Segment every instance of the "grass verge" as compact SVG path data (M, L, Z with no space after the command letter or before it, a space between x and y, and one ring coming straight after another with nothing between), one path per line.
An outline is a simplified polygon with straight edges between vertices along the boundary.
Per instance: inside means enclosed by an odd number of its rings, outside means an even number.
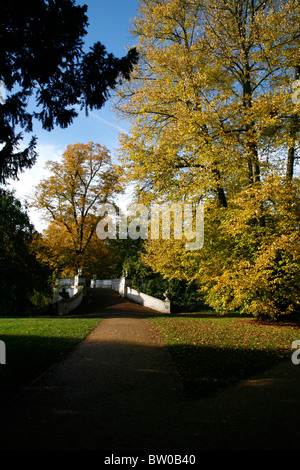
M292 352L291 347L292 341L300 339L300 331L298 325L260 323L252 319L223 317L203 314L198 316L161 316L151 317L147 320L155 326L172 356L182 378L187 394L192 398L203 396L220 388L249 377L275 364L283 359L291 357Z
M0 381L1 385L0 396L2 403L16 394L23 387L27 386L55 363L63 359L80 342L94 329L101 319L93 317L88 318L62 317L13 317L8 318L0 318L0 340L5 341L6 351L6 364L0 366Z

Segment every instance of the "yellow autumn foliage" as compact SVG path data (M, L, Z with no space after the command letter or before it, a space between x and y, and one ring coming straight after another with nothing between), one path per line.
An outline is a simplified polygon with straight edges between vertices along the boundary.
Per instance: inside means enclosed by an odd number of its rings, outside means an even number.
M116 107L119 114L132 122L130 132L120 137L122 159L128 180L135 183L139 200L149 205L154 202L205 203L205 247L197 252L187 252L178 240L148 240L144 259L151 267L167 277L198 281L206 294L207 301L219 311L240 310L251 314L274 317L299 309L299 211L299 180L297 173L299 138L299 100L292 99L294 81L300 78L300 34L299 30L300 4L294 0L252 0L140 0L139 13L132 26L132 33L136 38L140 59L130 79L119 91L120 101Z
M110 154L106 147L96 143L90 142L86 144L78 144L69 145L63 154L60 162L48 161L47 167L51 174L36 186L32 206L44 213L45 218L49 223L48 229L38 239L38 248L39 256L55 270L67 275L73 275L77 273L78 268L84 269L84 274L88 276L105 274L109 275L112 258L113 257L102 241L96 237L96 227L99 220L98 210L102 203L114 202L114 196L121 191L120 178L121 173L119 168L112 164Z

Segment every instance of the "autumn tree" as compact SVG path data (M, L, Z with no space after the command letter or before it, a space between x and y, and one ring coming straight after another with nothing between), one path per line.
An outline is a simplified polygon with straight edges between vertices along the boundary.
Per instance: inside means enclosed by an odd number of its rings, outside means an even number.
M50 172L50 177L43 180L36 186L35 193L32 204L43 212L50 224L48 229L43 233L39 246L40 255L58 271L71 270L76 274L78 267L82 268L92 264L87 261L95 251L99 250L98 262L101 254L109 251L103 246L103 241L96 238L95 231L99 220L98 211L101 203L114 203L114 197L120 190L118 168L112 164L109 152L105 147L91 141L87 144L79 144L69 145L63 155L61 162L48 161L46 166ZM106 262L102 256L102 263Z
M197 253L187 252L180 241L149 240L146 261L169 278L201 279L208 299L215 308L225 311L229 308L241 309L256 314L278 315L299 308L299 288L291 289L292 282L299 277L299 252L292 240L298 240L299 222L295 211L298 179L295 174L298 155L299 123L299 100L293 100L293 83L299 76L299 22L300 4L293 0L279 2L275 0L203 0L141 0L138 18L133 23L133 33L138 39L138 50L141 60L134 69L131 82L122 86L119 113L132 120L131 133L121 136L122 152L129 179L136 183L138 197L145 203L160 202L205 202L205 247ZM288 220L288 241L283 242L283 227ZM261 282L266 263L269 263L267 279ZM286 283L278 281L280 274L288 273ZM280 291L278 302L274 296L275 285ZM294 301L286 294L289 289L293 290ZM273 200L271 191L277 191L278 196ZM282 301L285 296L291 300L288 304Z
M56 278L60 276L63 278L70 278L75 276L78 272L79 262L78 257L74 255L74 243L66 226L52 222L41 234L37 232L31 245L33 250L36 254L37 260L49 268ZM81 257L80 255L80 267L87 279L92 279L95 274L98 279L102 279L118 277L115 274L117 262L115 253L109 247L106 243L98 238L94 231ZM84 230L84 236L90 236L88 229Z
M133 65L137 60L136 50L132 49L123 58L116 58L99 42L95 43L88 52L84 52L83 39L87 32L88 22L86 5L79 6L72 0L32 0L28 2L8 0L0 3L1 42L0 47L0 81L5 84L6 98L0 101L0 183L4 183L10 178L16 178L23 169L32 167L37 157L36 148L36 137L32 137L30 142L23 150L17 149L22 139L21 131L32 134L34 119L40 121L44 129L51 131L55 125L64 128L70 125L78 114L78 109L92 110L101 108L111 92L121 80L128 79Z

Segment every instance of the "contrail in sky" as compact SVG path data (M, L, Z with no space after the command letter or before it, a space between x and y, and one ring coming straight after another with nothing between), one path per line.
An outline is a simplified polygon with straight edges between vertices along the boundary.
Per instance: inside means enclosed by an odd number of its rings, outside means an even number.
M114 124L99 116L93 112L88 113L93 116L95 118L99 120L116 129L123 133L129 134L129 132L121 127Z

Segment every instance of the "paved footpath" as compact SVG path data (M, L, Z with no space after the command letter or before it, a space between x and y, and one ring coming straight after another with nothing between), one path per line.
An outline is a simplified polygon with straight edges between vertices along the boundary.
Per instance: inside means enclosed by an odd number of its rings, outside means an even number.
M115 293L102 289L94 289L91 303L85 313L101 315L103 319L85 341L81 342L67 358L50 369L26 391L1 410L0 429L0 450L95 450L115 453L141 451L149 453L160 451L177 452L215 450L300 450L300 408L299 404L300 368L287 361L253 378L199 400L191 400L186 397L176 369L154 328L144 319L150 310L122 299Z

